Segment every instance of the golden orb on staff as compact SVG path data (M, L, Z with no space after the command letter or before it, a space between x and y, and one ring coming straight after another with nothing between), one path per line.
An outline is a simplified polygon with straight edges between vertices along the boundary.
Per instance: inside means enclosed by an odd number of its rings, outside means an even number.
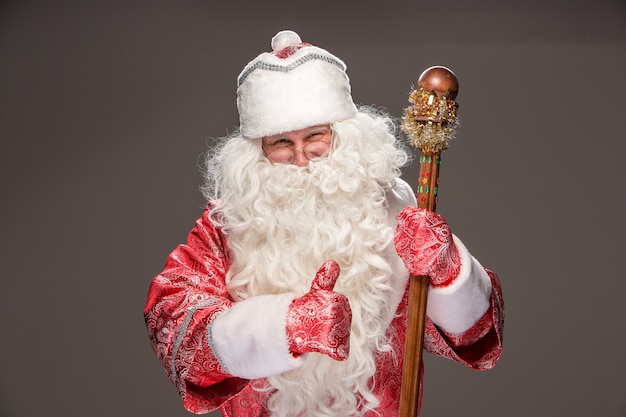
M447 149L448 143L454 136L455 129L458 123L457 118L458 105L454 100L458 92L458 82L451 70L441 66L435 66L429 68L422 73L418 80L418 88L412 91L408 100L412 105L405 109L402 128L411 138L411 144L416 147L422 152L435 152Z

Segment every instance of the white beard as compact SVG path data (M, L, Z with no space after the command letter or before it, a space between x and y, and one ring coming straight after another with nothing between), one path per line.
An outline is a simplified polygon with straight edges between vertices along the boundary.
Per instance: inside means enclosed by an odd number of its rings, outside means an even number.
M377 349L384 349L385 324L380 317L390 317L385 309L389 307L391 266L379 255L392 241L393 229L388 226L383 188L373 180L346 181L336 163L327 161L313 164L307 169L290 166L270 166L261 172L260 184L265 184L254 201L256 216L241 223L239 227L229 227L228 240L234 261L228 276L228 289L237 300L257 295L284 292L306 293L317 270L325 260L335 259L342 269L335 290L349 297L353 314L350 355L346 362L337 362L324 355L308 354L302 368L268 379L272 389L277 389L268 404L275 416L327 416L352 415L355 410L375 406L377 401L371 392L371 378L375 371L374 354Z
M406 153L399 149L385 119L362 113L356 118L333 126L338 144L329 157L304 168L288 165L271 165L261 154L259 141L234 139L229 142L229 154L237 160L225 165L226 157L209 160L209 177L219 180L206 189L222 201L212 215L223 225L233 263L226 277L228 290L236 301L259 295L292 292L306 294L319 267L328 259L334 259L341 266L341 273L334 290L348 296L353 314L349 359L340 363L324 355L312 353L305 356L304 365L298 369L268 378L266 387L255 386L272 393L267 405L274 416L352 416L361 415L377 406L378 401L372 392L376 353L390 350L385 333L398 301L392 282L393 229L389 223L387 195L399 174L399 169L406 161Z

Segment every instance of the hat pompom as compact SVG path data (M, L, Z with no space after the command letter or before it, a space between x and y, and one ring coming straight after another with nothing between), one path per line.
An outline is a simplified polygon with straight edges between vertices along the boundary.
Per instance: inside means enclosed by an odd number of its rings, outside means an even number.
M284 30L279 32L272 38L271 42L272 50L276 52L280 51L287 47L294 46L298 45L302 43L300 36L296 32L289 30Z

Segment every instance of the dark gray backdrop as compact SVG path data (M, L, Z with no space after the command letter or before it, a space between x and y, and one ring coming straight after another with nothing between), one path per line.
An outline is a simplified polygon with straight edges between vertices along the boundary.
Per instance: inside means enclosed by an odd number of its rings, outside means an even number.
M231 132L237 124L234 78L250 59L269 48L270 39L279 29L294 28L304 39L334 52L348 64L355 101L384 108L400 117L410 89L423 69L434 64L452 67L460 81L461 126L458 139L444 156L439 210L482 263L500 273L507 307L504 356L492 372L477 372L427 354L423 416L626 416L624 385L624 318L626 314L624 271L624 108L626 61L626 8L622 1L445 1L380 2L374 5L336 1L278 2L143 1L3 2L0 8L0 135L2 274L0 289L0 416L186 416L177 396L150 349L141 315L150 278L159 271L169 251L182 242L202 208L198 159L212 138ZM415 185L414 166L404 177Z

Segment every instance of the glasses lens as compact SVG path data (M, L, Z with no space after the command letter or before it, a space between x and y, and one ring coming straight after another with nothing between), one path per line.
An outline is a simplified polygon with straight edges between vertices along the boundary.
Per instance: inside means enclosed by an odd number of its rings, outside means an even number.
M321 141L317 141L307 144L304 148L304 154L307 159L312 160L323 157L328 153L329 147L328 143Z
M292 163L294 158L294 153L290 148L286 147L282 147L277 149L276 149L269 154L267 156L270 161L274 163Z

